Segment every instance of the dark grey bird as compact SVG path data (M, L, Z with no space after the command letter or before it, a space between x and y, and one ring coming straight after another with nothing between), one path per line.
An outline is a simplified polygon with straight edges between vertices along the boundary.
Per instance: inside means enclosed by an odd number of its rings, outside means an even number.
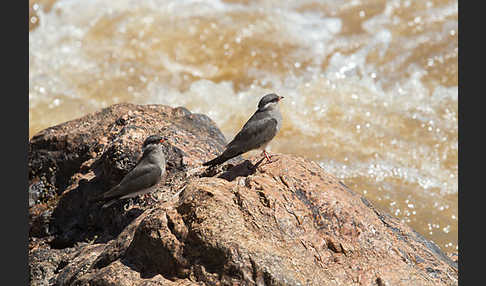
M246 123L230 143L226 147L225 151L217 157L207 162L203 163L203 166L214 166L223 163L228 160L249 151L257 149L262 149L267 160L271 160L270 159L265 149L268 144L275 136L281 127L282 117L280 112L278 102L285 97L281 97L273 93L263 96L259 102L257 110Z
M103 205L104 209L119 200L127 198L131 198L139 195L148 193L152 191L152 187L160 181L166 170L166 160L161 143L167 140L163 137L158 135L151 135L145 139L142 148L143 155L142 156L135 167L115 186L108 191L102 194L99 200L111 200Z

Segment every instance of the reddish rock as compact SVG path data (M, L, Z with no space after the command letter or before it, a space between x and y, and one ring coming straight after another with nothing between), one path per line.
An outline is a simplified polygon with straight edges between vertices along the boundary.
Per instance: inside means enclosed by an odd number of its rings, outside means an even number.
M275 162L252 167L261 157L251 157L250 161L237 158L230 164L211 170L201 169L200 164L222 151L225 139L208 117L191 113L185 109L155 105L143 106L123 104L113 106L102 111L43 131L31 140L29 158L31 189L43 195L30 208L31 220L30 271L31 285L457 285L457 263L442 253L438 247L395 218L383 213L314 162L293 155L277 154ZM142 198L118 203L107 209L101 209L89 200L116 183L136 163L141 143L146 136L158 132L170 138L166 148L169 160L167 176L159 186L154 196L158 201L151 204Z

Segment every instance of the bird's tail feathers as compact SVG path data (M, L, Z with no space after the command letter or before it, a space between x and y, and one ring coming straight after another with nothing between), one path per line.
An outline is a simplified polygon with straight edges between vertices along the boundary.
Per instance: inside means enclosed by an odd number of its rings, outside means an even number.
M202 164L204 166L213 166L218 165L226 161L227 159L222 155L213 159Z
M103 204L102 207L103 209L108 207L112 205L113 204L119 200L116 198L114 199L113 199Z
M209 161L202 164L204 166L208 166L212 167L223 163L230 159L231 159L244 153L243 151L235 152L235 150L233 149L228 149L219 156Z
M99 195L98 195L94 197L89 198L88 201L90 203L95 203L100 201L105 200L103 196L103 194Z
M118 187L118 185L116 185L108 191L107 191L96 196L92 198L88 199L89 204L90 203L94 203L102 201L106 201L114 198L115 197L119 197L116 195L108 195L114 193L114 189L115 191Z

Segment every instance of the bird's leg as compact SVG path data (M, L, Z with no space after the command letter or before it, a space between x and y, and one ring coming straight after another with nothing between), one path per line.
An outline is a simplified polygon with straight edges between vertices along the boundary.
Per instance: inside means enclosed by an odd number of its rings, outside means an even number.
M273 161L270 159L274 156L269 154L268 154L265 149L262 151L262 152L267 160L266 163L270 163L275 162L275 160Z
M263 152L262 152L266 158L267 160L268 163L271 159L271 154L269 157L269 154L265 151L267 150L263 150Z
M154 195L153 193L149 193L148 195L150 199L150 204L148 205L151 205L157 202L158 200Z

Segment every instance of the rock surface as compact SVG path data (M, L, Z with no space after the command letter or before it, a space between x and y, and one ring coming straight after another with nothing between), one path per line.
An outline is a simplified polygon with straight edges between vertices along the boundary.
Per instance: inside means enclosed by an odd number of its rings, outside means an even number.
M437 246L394 218L381 212L314 162L293 155L277 154L275 162L255 164L262 157L236 158L215 169L206 170L199 165L223 150L226 139L206 115L194 114L183 108L172 108L160 105L146 105L118 104L93 114L44 130L32 138L29 145L29 209L30 219L29 268L31 285L458 285L457 264L441 252ZM136 163L143 140L155 132L170 138L165 146L168 160L167 175L157 187L152 199L143 197L121 201L106 209L89 200L115 185Z

